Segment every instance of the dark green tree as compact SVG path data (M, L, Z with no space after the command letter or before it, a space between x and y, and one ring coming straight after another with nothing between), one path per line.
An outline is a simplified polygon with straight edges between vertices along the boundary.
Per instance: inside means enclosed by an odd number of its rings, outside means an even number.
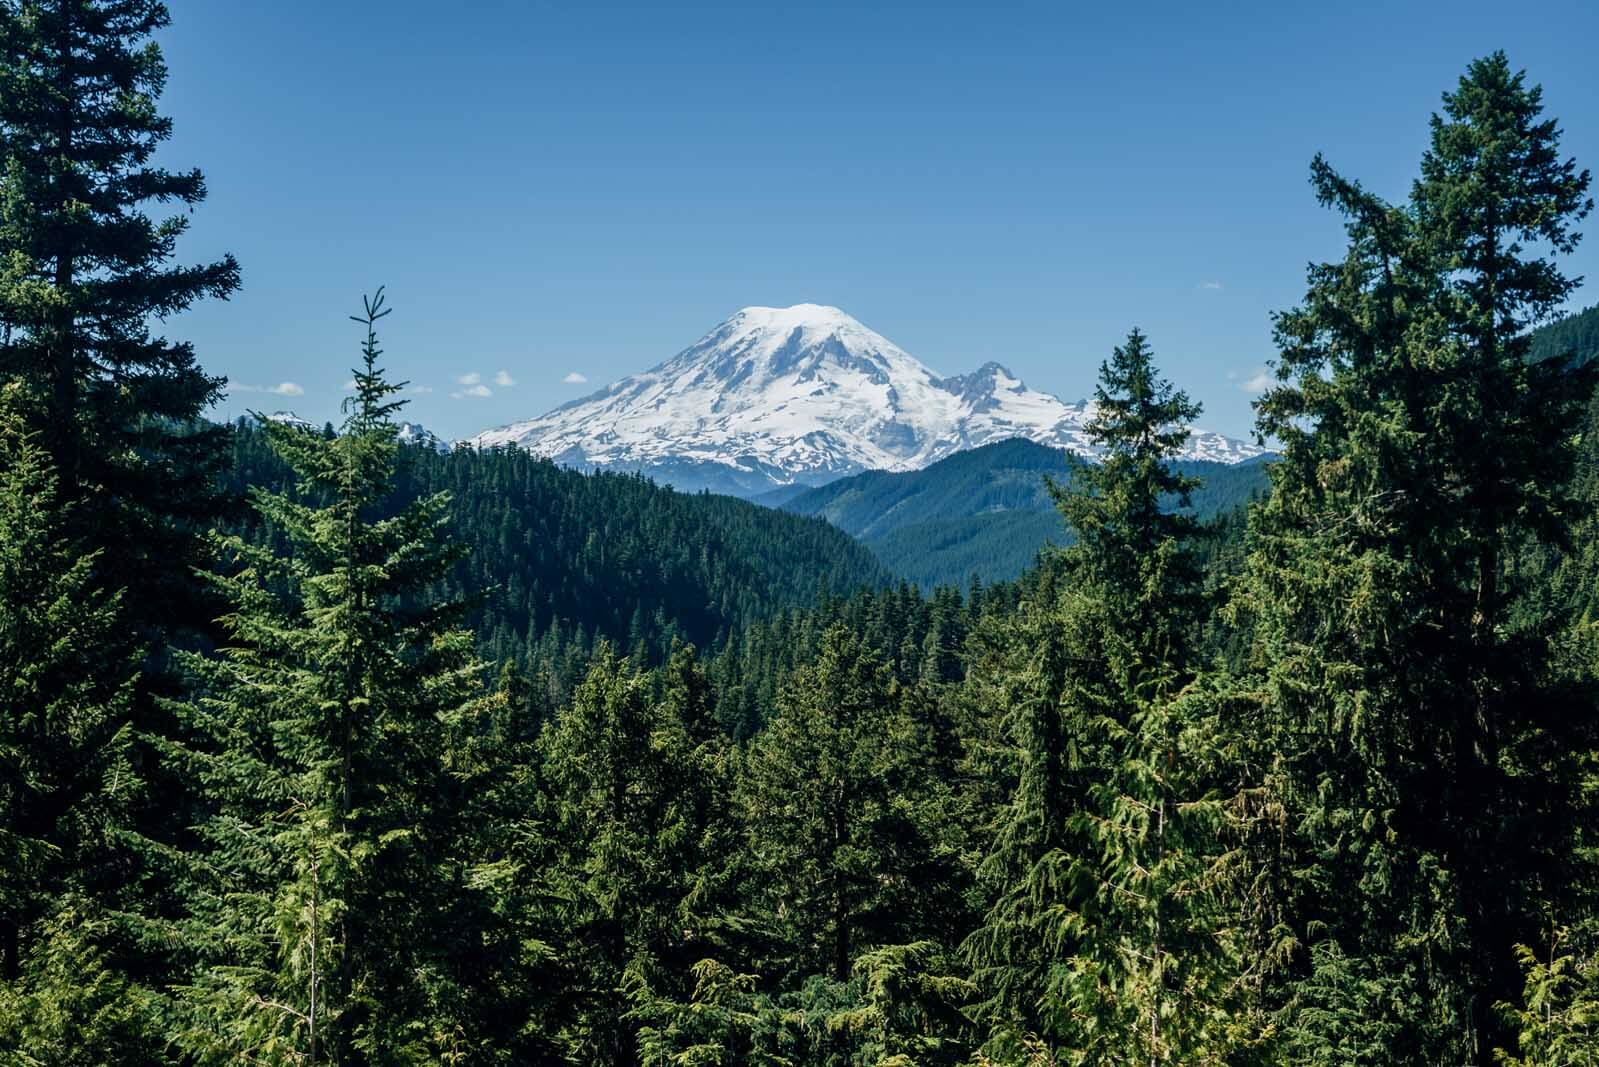
M731 743L719 731L710 702L711 688L691 648L680 647L653 677L602 643L570 704L560 710L541 740L546 859L542 865L566 979L562 1033L566 1054L577 1061L623 1065L639 1061L639 1029L652 1017L639 1003L688 1004L698 983L696 964L725 950L738 933L734 920L737 834L730 801ZM637 1002L633 1013L618 1008L629 1000ZM530 860L525 869L536 876L539 862Z
M869 948L901 942L904 895L919 889L906 883L908 870L923 846L914 814L919 746L886 663L840 625L825 632L815 661L799 667L783 686L773 718L751 744L739 787L755 876L754 905L792 971L847 982L857 953Z
M185 1012L178 1043L199 1062L369 1063L500 1062L515 1045L488 1042L475 1009L493 1010L492 987L474 984L483 890L462 850L464 808L447 743L483 717L482 667L472 658L472 634L457 627L463 605L431 601L426 592L462 551L447 535L447 498L435 495L393 512L386 507L396 458L395 392L379 367L375 324L386 314L381 291L365 304L363 358L341 434L330 439L286 425L268 431L298 478L294 492L257 492L253 505L291 547L282 557L230 537L223 547L237 568L214 579L235 610L224 620L230 639L219 659L192 661L206 688L188 711L194 726L212 745L189 758L217 809L201 830L206 849L197 865L189 930L202 965L181 993Z
M19 386L0 389L0 1048L12 1050L22 1064L53 1062L94 1063L150 1062L159 1057L158 997L106 963L106 948L127 932L112 916L118 881L134 877L121 846L143 788L131 764L131 710L137 660L122 617L122 596L97 589L97 555L80 553L66 535L71 516L63 511L49 458L19 413Z
M994 893L985 924L968 942L996 1054L1023 1055L1029 1036L1050 1050L1092 1062L1212 1062L1227 1054L1226 1002L1237 970L1218 889L1225 860L1220 801L1210 783L1218 765L1212 705L1192 691L1203 608L1195 519L1179 510L1196 483L1171 467L1200 409L1159 375L1145 337L1135 329L1102 367L1090 432L1103 457L1053 492L1076 538L1051 564L1043 598L1012 630L1017 674L1006 722L1016 770L1015 793L997 823L985 869Z
M239 268L231 257L198 266L172 265L176 245L189 223L185 212L158 218L149 212L160 204L192 207L205 199L205 183L199 171L171 172L153 163L158 147L172 135L171 121L156 110L167 72L154 36L170 19L158 0L9 0L0 6L0 379L24 384L30 403L29 419L56 468L61 502L73 505L74 530L85 550L102 552L102 568L128 588L128 621L151 634L198 622L191 574L206 524L215 512L223 430L198 421L222 384L199 369L191 345L153 333L152 326L205 297L227 297L239 284Z
M1535 608L1510 566L1518 545L1563 543L1575 510L1569 491L1575 433L1591 379L1560 360L1530 361L1528 328L1573 291L1551 258L1575 247L1574 224L1589 212L1588 175L1559 157L1556 124L1541 117L1541 94L1499 54L1473 63L1444 101L1408 203L1390 205L1316 159L1311 178L1319 200L1344 214L1350 243L1344 260L1312 267L1304 305L1278 317L1279 383L1259 402L1260 431L1282 445L1269 500L1257 513L1240 605L1256 628L1241 706L1254 708L1243 728L1261 741L1250 760L1265 787L1257 862L1262 957L1284 965L1269 990L1282 1057L1329 1063L1491 1062L1504 1037L1495 1004L1520 989L1514 944L1538 943L1544 911L1560 913L1570 888L1579 885L1574 754L1590 750L1591 696L1553 665L1550 642L1562 619Z
M1059 991L1074 1023L1073 1053L1095 1063L1220 1063L1231 1052L1230 1001L1238 970L1225 896L1224 805L1214 785L1220 759L1214 704L1194 687L1203 605L1195 519L1181 510L1198 483L1172 467L1201 408L1159 375L1146 339L1136 328L1102 367L1089 432L1103 456L1058 497L1076 538L1063 557L1097 662L1070 690L1093 778L1086 804L1075 818L1087 850L1074 859L1077 875L1089 892L1076 911L1076 948Z

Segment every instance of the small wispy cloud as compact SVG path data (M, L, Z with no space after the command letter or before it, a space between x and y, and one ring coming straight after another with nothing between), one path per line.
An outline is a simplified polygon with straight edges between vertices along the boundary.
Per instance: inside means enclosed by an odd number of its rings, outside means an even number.
M585 374L574 371L567 374L562 380L564 384L585 384L589 381Z
M1247 393L1255 394L1263 392L1272 386L1275 379L1274 375L1268 370L1264 368L1259 368L1237 383L1239 389Z
M1208 280L1201 283L1197 288L1208 291L1221 291L1224 287L1220 281L1214 280Z
M480 384L482 380L481 374L477 372L472 372L460 376L457 379L458 384L465 386L475 386Z
M435 391L433 387L425 385L415 385L408 391L414 395L425 395L433 393Z
M501 369L496 374L494 380L495 384L501 387L511 387L516 384L515 380L508 371Z
M451 397L456 399L469 398L485 398L490 397L494 394L491 389L485 385L479 384L472 384L468 388L450 393ZM471 375L470 377L476 378L479 376Z
M250 393L267 394L285 397L299 397L305 395L305 388L297 383L290 381L286 381L273 385L255 385L240 383L230 383L228 387L228 393Z

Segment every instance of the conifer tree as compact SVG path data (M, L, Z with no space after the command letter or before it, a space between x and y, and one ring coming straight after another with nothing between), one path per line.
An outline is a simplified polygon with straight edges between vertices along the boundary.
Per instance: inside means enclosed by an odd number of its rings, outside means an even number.
M1146 338L1135 329L1102 367L1090 433L1104 454L1100 464L1079 468L1070 488L1052 488L1077 538L1052 564L1032 626L1013 635L1026 654L1010 719L1018 771L1013 799L1000 818L985 867L998 886L984 926L968 941L997 1055L1024 1056L1027 1038L1090 1063L1217 1062L1227 1051L1223 1001L1234 971L1215 885L1224 854L1218 842L1219 806L1204 776L1215 763L1209 705L1189 691L1196 672L1194 645L1201 621L1195 521L1180 510L1196 483L1171 468L1200 409L1159 375Z
M760 914L777 937L787 964L802 975L825 975L840 983L848 981L856 954L871 947L902 942L898 901L906 890L906 861L917 853L920 844L912 812L895 797L914 793L915 751L888 666L841 625L824 632L816 661L798 668L783 687L774 718L751 744L739 788L757 877Z
M1068 899L1079 898L1083 890L1073 877L1069 857L1082 848L1069 821L1087 799L1088 787L1070 707L1066 705L1073 651L1084 646L1064 607L1059 560L1047 559L1030 592L991 637L985 633L980 658L967 677L976 702L994 710L992 734L975 745L968 761L989 777L1002 777L1008 788L992 812L977 873L986 904L982 922L962 945L979 995L977 1015L996 1057L1018 1056L1025 1041L1054 1041L1063 1036L1067 1020L1047 991L1058 986L1070 948Z
M190 757L218 809L201 831L208 847L197 870L190 930L203 965L182 992L186 1015L179 1043L200 1063L259 1061L313 1064L491 1062L514 1048L486 1044L467 994L482 934L470 925L483 909L459 848L463 808L446 757L446 740L481 709L481 668L471 656L471 635L457 628L461 604L431 602L425 592L461 555L447 534L444 495L426 497L392 514L386 506L396 457L395 385L381 371L375 325L386 313L381 290L365 305L363 359L341 434L330 439L286 425L269 427L274 445L298 475L293 493L256 492L254 506L291 546L283 557L228 537L224 546L239 566L214 580L235 608L224 621L231 640L218 661L193 661L208 687L188 713L213 746Z
M1221 1063L1229 1051L1228 1001L1236 970L1219 882L1227 854L1221 843L1222 809L1209 778L1217 762L1211 704L1193 687L1202 604L1194 518L1182 511L1199 482L1172 469L1201 408L1159 375L1145 337L1135 329L1102 368L1089 433L1103 452L1102 462L1081 472L1070 491L1059 492L1060 507L1077 535L1064 560L1090 620L1100 675L1076 687L1094 782L1079 821L1088 849L1075 863L1091 890L1077 914L1081 933L1061 991L1078 1026L1072 1050L1092 1063Z
M1588 212L1588 175L1558 156L1558 128L1541 117L1541 94L1499 54L1473 63L1444 101L1408 203L1390 205L1316 159L1311 176L1319 200L1344 214L1350 245L1343 261L1312 267L1305 304L1278 317L1280 383L1260 401L1260 432L1282 444L1269 502L1257 512L1241 604L1256 626L1244 703L1259 709L1244 729L1263 741L1254 754L1273 824L1263 827L1256 868L1262 889L1261 956L1285 963L1269 992L1285 1057L1320 1056L1328 1063L1490 1062L1503 1037L1496 1005L1519 987L1513 944L1537 943L1542 909L1558 911L1576 876L1573 753L1586 751L1589 697L1552 669L1549 636L1561 620L1533 608L1508 566L1513 545L1562 543L1571 519L1572 443L1590 378L1557 360L1529 361L1526 330L1573 289L1552 260L1579 240L1572 226Z
M629 999L663 1006L688 1003L699 981L693 977L698 962L727 951L733 926L736 826L730 809L728 745L716 728L708 684L691 647L679 647L660 671L649 675L602 643L570 704L560 710L541 740L543 827L548 839L544 879L566 975L561 1024L567 1054L589 1063L630 1064L640 1057L639 1030L652 1015L638 1006L630 1013L618 1008Z
M107 963L104 956L118 934L108 916L120 894L112 892L118 881L133 878L120 845L142 788L130 765L131 707L137 659L122 619L122 595L96 589L98 555L80 553L66 535L71 517L60 508L58 483L48 457L19 412L19 385L0 389L0 1046L21 1057L20 1062L135 1063L159 1058L158 998Z
M150 633L205 621L194 614L192 575L204 522L214 513L223 430L197 421L222 384L199 369L191 345L156 334L151 327L207 296L224 298L239 286L239 269L231 256L210 264L179 266L170 263L189 218L180 212L158 219L150 208L175 202L191 209L206 197L199 171L172 172L153 163L157 148L172 135L172 122L156 111L167 70L152 36L170 22L159 0L9 0L0 6L0 296L0 379L25 385L30 419L57 473L61 501L74 506L74 532L128 591L125 610L131 623Z

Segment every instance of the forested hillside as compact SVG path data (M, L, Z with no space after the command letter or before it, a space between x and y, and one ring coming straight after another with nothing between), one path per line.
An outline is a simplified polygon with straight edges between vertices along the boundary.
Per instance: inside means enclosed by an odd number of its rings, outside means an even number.
M381 340L424 312L365 296L349 336L353 390L335 433L280 422L229 431L203 418L219 387L189 345L150 332L195 302L235 291L238 265L173 266L201 173L159 170L162 5L151 0L0 6L0 905L0 1067L567 1065L571 1067L1566 1066L1599 1064L1599 418L1599 362L1549 355L1531 331L1577 291L1561 267L1591 209L1589 174L1564 157L1540 92L1499 53L1474 61L1444 96L1406 199L1388 203L1316 157L1311 193L1345 222L1347 243L1308 269L1303 300L1276 315L1274 377L1257 402L1258 433L1278 444L1267 494L1201 523L1201 481L1179 461L1200 406L1160 368L1167 340L1131 329L1103 361L1086 434L1103 462L1079 468L1051 500L1070 537L1015 580L930 591L885 582L865 551L819 520L664 491L636 478L576 475L520 453L440 454L399 440L406 393L386 372ZM928 499L868 482L917 529L985 484L981 459ZM1021 474L992 499L1035 500Z
M1047 541L1060 541L1066 534L1045 479L1069 486L1076 466L1068 453L1018 438L961 452L918 471L894 473L874 470L804 492L780 504L785 511L820 516L864 541L891 572L928 588L943 584L965 584L974 576L988 582L1013 579L1034 563ZM1262 459L1233 464L1195 460L1178 461L1176 467L1199 481L1188 505L1197 517L1209 518L1242 505L1268 485Z
M431 595L477 604L467 618L491 661L528 669L535 663L581 665L598 639L641 653L644 662L661 662L676 640L716 648L732 633L786 609L810 605L823 593L845 594L888 581L870 552L824 521L766 509L727 496L679 493L638 475L575 472L518 449L436 451L425 446L402 449L389 506L398 509L438 492L448 493L451 529L471 549L429 591ZM233 435L229 490L241 501L249 489L288 490L293 484L292 470L273 452L267 433L243 422ZM239 528L281 549L281 534L242 511Z
M1534 331L1530 358L1540 360L1558 356L1573 356L1580 362L1587 362L1599 356L1599 304L1544 326Z

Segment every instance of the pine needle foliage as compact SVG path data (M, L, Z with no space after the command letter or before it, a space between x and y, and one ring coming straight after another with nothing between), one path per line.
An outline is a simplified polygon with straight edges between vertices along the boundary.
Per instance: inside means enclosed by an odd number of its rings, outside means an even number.
M464 809L446 758L446 739L479 710L482 667L473 659L471 634L457 628L463 605L431 602L425 591L460 555L447 533L444 496L425 498L391 515L384 510L397 453L393 415L402 405L380 367L376 325L387 314L381 289L358 318L366 333L342 432L331 438L283 425L267 431L299 479L293 493L255 493L253 505L290 545L280 557L230 537L221 546L238 567L213 579L235 609L223 620L230 638L219 659L192 661L206 684L205 696L188 708L194 727L213 743L192 760L218 811L200 830L205 842L190 931L204 964L181 993L186 1014L179 1042L199 1061L325 1064L483 1062L470 1012L464 1008L462 967L471 964L473 932L461 925L480 911L466 861L456 851Z
M1278 822L1263 829L1256 869L1272 914L1262 916L1262 955L1289 961L1275 990L1282 1055L1320 1063L1491 1063L1502 1019L1492 1006L1520 985L1512 945L1538 940L1540 895L1581 882L1571 864L1575 769L1567 754L1587 750L1585 696L1552 670L1551 639L1563 620L1534 604L1512 562L1519 544L1563 545L1578 509L1569 491L1577 430L1592 376L1560 359L1530 360L1528 329L1566 298L1574 287L1554 259L1575 247L1590 177L1558 154L1558 126L1542 116L1541 94L1498 53L1472 64L1432 121L1431 142L1407 203L1388 204L1317 157L1310 176L1319 201L1344 215L1349 241L1344 259L1311 267L1305 302L1277 319L1279 383L1259 401L1259 430L1283 445L1268 502L1257 510L1238 608L1255 619L1253 662L1242 687L1259 713L1247 726Z
M223 458L223 429L199 422L204 409L220 395L221 381L202 372L190 344L154 333L153 325L208 297L226 297L239 287L240 269L231 256L193 267L171 263L190 219L186 210L157 217L164 204L192 210L207 194L200 171L173 172L153 162L173 125L156 107L168 73L153 36L169 24L167 7L156 0L9 0L0 6L0 380L22 383L31 402L28 416L56 470L62 502L75 503L74 528L128 589L128 617L151 634L201 622L189 570L199 558L204 527L220 505L214 479Z

